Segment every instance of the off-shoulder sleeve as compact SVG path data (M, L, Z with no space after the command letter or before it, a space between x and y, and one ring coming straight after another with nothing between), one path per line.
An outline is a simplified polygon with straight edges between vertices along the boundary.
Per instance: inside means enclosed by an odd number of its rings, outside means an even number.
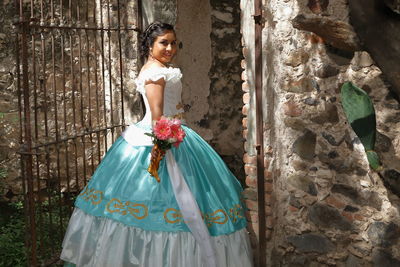
M163 79L167 82L176 79L180 79L182 75L180 69L178 68L170 68L159 67L155 68L150 68L143 71L135 81L137 86L137 91L142 92L140 93L145 93L145 89L144 86L147 81L157 81L161 79Z

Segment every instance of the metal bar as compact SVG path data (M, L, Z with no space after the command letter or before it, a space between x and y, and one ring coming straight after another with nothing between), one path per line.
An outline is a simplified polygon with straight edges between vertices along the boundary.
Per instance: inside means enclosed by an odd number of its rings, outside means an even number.
M72 211L72 205L70 205L69 200L69 199L71 192L70 183L71 177L70 179L69 164L69 154L68 145L68 141L64 141L65 151L65 156L66 170L67 188L68 204L69 212L69 216L71 215Z
M53 225L52 206L53 206L52 201L52 193L51 186L52 188L50 173L50 154L47 146L45 151L46 163L46 185L48 200L48 205L49 223L48 232L49 232L51 236L53 233ZM54 253L54 246L51 246L51 252Z
M79 83L80 93L80 105L81 125L82 129L86 128L85 127L84 114L84 107L83 102L84 104L83 97L83 84L82 63L82 45L81 36L81 32L79 29L78 33L78 37L79 57L78 55L79 61L79 75L80 79ZM85 144L83 136L81 139L82 140L83 150L83 155L82 159L83 165L83 171L84 185L86 185L86 161ZM77 11L78 15L77 20L80 21L80 11L79 2L77 6Z
M89 32L85 31L86 47L86 62L87 80L88 100L88 121L89 127L91 130L93 126L92 123L92 111L91 113L92 107L91 103L92 101L91 91L90 80L91 82L90 76L91 78L90 72L91 74L90 67L90 45L88 33ZM95 172L94 171L94 158L92 154L91 161L91 173ZM89 136L91 147L93 144L93 137L91 133ZM87 14L88 16L88 11Z
M91 78L90 71L90 44L88 35L87 31L85 31L86 47L86 62L87 80L88 99L88 120L89 128L92 128L92 115L91 108L92 110L91 99L91 95L90 76Z
M73 119L73 130L75 134L77 132L76 121L76 111L75 92L76 94L75 85L74 65L74 53L73 48L74 50L72 34L71 32L69 35L70 54L71 52L70 59L70 65L71 75L72 99L72 105L73 113L72 111Z
M82 64L82 48L81 37L81 33L78 29L78 43L79 51L78 55L79 75L79 81L80 101L80 112L81 126L82 130L85 126L84 119L84 114L83 87L83 83ZM78 22L80 19L79 12L80 14L79 6L79 2L77 8L78 18Z
M35 141L37 142L39 137L39 133L38 106L37 80L36 65L36 41L35 36L36 32L33 32L32 37L32 68L33 82L34 104L34 109L33 107L34 115ZM40 158L37 154L35 158L36 160L36 179L38 199L37 204L38 223L36 224L38 228L39 232L38 236L39 246L39 255L42 255L44 250L44 245L42 235L43 237L43 233L42 224L43 226L42 208L40 196L41 189L40 176ZM31 22L34 18L34 1L32 0L31 3Z
M47 104L47 98L46 81L45 83L46 77L46 68L45 49L45 40L44 42L45 37L43 31L41 34L41 52L42 70L41 79L39 80L40 84L40 88L44 95L44 99L43 103L44 107L44 114L45 132L45 136L46 142L48 139L48 120L47 113L48 109Z
M34 1L32 0L30 2L30 6L31 12L30 21L33 21L34 19Z
M39 254L43 255L44 247L43 239L42 237L43 233L42 229L43 225L43 220L42 211L43 213L41 202L40 191L41 193L40 174L40 156L37 154L36 157L36 169L37 183L38 199L37 203L38 207L37 208L37 212L39 216L39 223L38 225L40 234L38 235L40 247L39 245ZM36 149L36 154L37 152L38 153L38 149Z
M44 17L44 11L43 4L43 0L40 0L40 24L41 26L45 24ZM34 25L33 23L32 27Z
M60 0L60 16L59 25L64 25L64 21L63 6L63 0Z
M264 154L263 131L263 127L262 90L263 86L262 75L262 25L261 21L262 15L262 0L255 0L255 17L254 15L255 23L255 82L256 104L256 131L257 153L257 184L258 206L258 214L259 230L258 234L259 238L258 247L258 267L266 267L266 229L265 206L264 169Z
M58 112L57 89L57 82L56 78L57 74L56 70L55 49L55 43L54 30L51 33L51 45L52 63L53 85L53 90L54 112L55 134L56 142L55 146L56 152L56 162L58 190L58 195L59 225L58 229L60 234L61 241L63 237L62 235L63 223L62 218L63 220L62 209L61 181L60 168L60 159L59 138ZM52 6L55 4L51 1ZM54 7L52 7L53 13L54 11Z
M23 23L20 35L21 33L21 44L22 74L23 78L22 83L23 88L24 118L24 133L23 145L26 151L30 152L32 144L31 129L30 100L28 64L28 57L27 36L28 32L27 25ZM34 196L33 192L34 188L33 179L32 166L33 164L31 155L22 155L24 164L27 182L28 192L28 201L29 215L30 235L32 242L30 243L31 249L30 262L32 266L37 266L37 256L36 233L36 225L34 200ZM24 21L23 6L23 0L20 0L19 4L20 12L19 17L20 21Z
M107 117L106 102L105 81L105 62L104 41L104 30L103 7L102 0L98 0L100 1L100 13L101 33L101 48L102 68L102 82L103 102L103 124L106 128L107 126ZM105 131L104 138L104 143L105 151L106 153L108 149L107 144L107 131Z
M97 127L100 127L100 112L99 93L98 95L99 88L98 77L98 73L97 64L98 66L97 57L97 37L97 31L93 32L94 38L94 61L95 59L94 66L95 81L95 85L96 91L95 89L96 99L96 117ZM98 163L100 163L100 153L101 155L100 148L100 134L98 131L96 134L97 139L98 159Z
M118 41L119 55L120 81L121 107L121 116L122 120L120 124L125 125L124 111L124 86L123 73L122 54L121 34L121 32L122 31L118 30ZM120 28L121 19L120 12L120 0L117 0L117 13L118 23L117 28ZM123 129L125 128L124 126Z
M44 136L46 141L50 140L49 139L49 125L48 112L49 110L47 93L46 78L46 52L45 33L41 32L41 50L42 72L40 82L40 88L43 93L44 97L43 101L44 109L44 117L45 131ZM49 233L52 233L53 226L52 209L52 194L50 186L50 157L49 152L46 148L45 154L46 160L46 185L49 207L48 213L49 215L49 230L48 228ZM50 251L54 252L54 247L52 246Z
M62 33L60 37L60 42L61 62L62 79L63 89L63 113L64 129L64 133L66 136L68 132L67 125L67 106L66 89L65 82L66 84L65 65L65 56L64 52L65 46L64 33Z
M114 125L114 120L113 101L112 82L112 73L111 54L111 31L107 29L108 43L108 61L109 81L110 107L111 125ZM108 23L109 29L111 26L110 4L109 0L107 0L107 11ZM112 142L114 142L114 132L111 128Z
M97 25L96 18L96 14L97 10L96 7L96 0L93 0L93 25Z
M39 140L38 139L38 113L38 108L37 104L38 98L37 91L36 62L36 58L35 39L35 34L32 34L32 66L33 84L34 104L34 109L33 107L34 115L34 123L35 141Z
M82 136L81 139L82 144L83 148L82 150L83 154L82 160L83 164L83 170L84 176L83 174L84 180L84 184L86 187L87 181L87 174L86 157L86 149L85 140L85 136Z
M72 2L73 1L69 0L68 7L69 21L68 21L69 23L67 24L72 25ZM71 27L70 25L69 27Z
M89 20L89 4L88 0L86 0L86 19L85 23L86 21L85 25L88 25L89 23L88 24Z
M74 49L72 33L76 31L74 29L73 31L69 31L69 44L71 53L70 58L71 82L72 90L72 98L73 130L74 134L78 133L77 132L76 121L76 113L75 92L75 85L74 64ZM74 162L75 175L76 187L76 191L79 191L79 177L78 158L78 154L76 141L74 138L73 142L74 158L73 162ZM69 24L72 25L73 18L72 15L72 0L69 0L68 7L69 5ZM68 141L69 139L64 138L64 141Z
M74 162L75 168L75 173L76 187L76 191L80 191L79 182L79 177L78 160L78 155L76 139L73 139L74 143L74 154L75 158Z
M19 28L15 38L16 44L16 61L17 83L18 105L19 109L18 113L19 119L19 143L21 148L23 148L23 141L24 137L23 130L24 132L23 123L24 119L22 113L23 108L22 103L21 77L20 53L20 47L19 43L20 35L20 30ZM25 231L25 246L27 254L27 258L29 258L29 246L30 242L29 235L29 227L30 229L29 221L28 200L27 193L26 195L27 189L27 182L25 170L24 158L21 154L21 159L20 161L21 167L20 171L22 179L22 184L24 204L24 213L26 222ZM19 5L18 1L16 1L16 5Z
M55 25L54 10L54 4L53 0L51 0L50 3L50 9L51 15L50 24L51 26Z
M89 135L91 134L104 132L111 129L120 127L124 126L121 124L120 125L116 125L112 126L104 127L83 132L82 133L71 136L65 137L66 138L61 138L57 141L60 142L62 142L75 139L80 138L83 136ZM36 145L38 146L33 146L34 149L44 147L51 145L55 145L57 142L55 141L51 141L44 144ZM18 154L23 154L22 152Z
M138 11L136 21L138 29L139 29L138 34L142 32L143 32L143 25L142 6L142 0L137 0L137 9ZM144 63L144 58L141 56L138 57L137 71L139 72ZM137 47L136 45L137 51L140 51L140 42L138 37L137 39Z

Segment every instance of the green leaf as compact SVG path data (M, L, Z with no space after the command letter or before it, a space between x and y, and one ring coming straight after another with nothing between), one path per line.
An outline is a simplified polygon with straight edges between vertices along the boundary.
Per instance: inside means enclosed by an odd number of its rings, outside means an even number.
M360 139L366 150L373 150L374 148L376 137L376 122L375 111L371 100L365 91L357 87L350 82L346 82L341 89L341 96L342 104L346 117L354 131Z
M348 121L356 134L360 139L366 152L368 161L373 170L378 171L382 168L377 154L374 150L376 135L376 118L373 104L367 93L350 82L346 82L341 89L341 99L343 108Z
M379 158L376 152L374 151L366 151L368 161L372 169L376 171L380 171L382 168Z

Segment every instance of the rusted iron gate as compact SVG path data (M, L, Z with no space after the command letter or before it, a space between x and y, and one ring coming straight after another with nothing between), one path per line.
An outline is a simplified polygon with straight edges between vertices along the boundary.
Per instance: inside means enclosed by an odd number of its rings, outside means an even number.
M29 259L29 266L48 266L58 260L63 235L72 210L74 198L85 185L104 154L125 126L124 98L128 80L134 76L128 68L128 61L135 64L137 47L132 47L137 39L138 25L141 20L140 13L140 1L118 0L30 0L17 0L16 44L17 82L19 98L21 161L27 223L27 244Z

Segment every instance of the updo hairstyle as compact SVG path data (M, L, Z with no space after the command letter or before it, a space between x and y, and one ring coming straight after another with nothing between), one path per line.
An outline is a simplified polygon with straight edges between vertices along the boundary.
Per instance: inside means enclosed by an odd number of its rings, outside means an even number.
M141 36L141 44L140 49L141 55L143 58L147 58L149 56L150 48L153 46L154 42L158 36L162 35L167 31L174 31L174 30L173 26L169 24L156 21L147 26L147 27L144 31Z

